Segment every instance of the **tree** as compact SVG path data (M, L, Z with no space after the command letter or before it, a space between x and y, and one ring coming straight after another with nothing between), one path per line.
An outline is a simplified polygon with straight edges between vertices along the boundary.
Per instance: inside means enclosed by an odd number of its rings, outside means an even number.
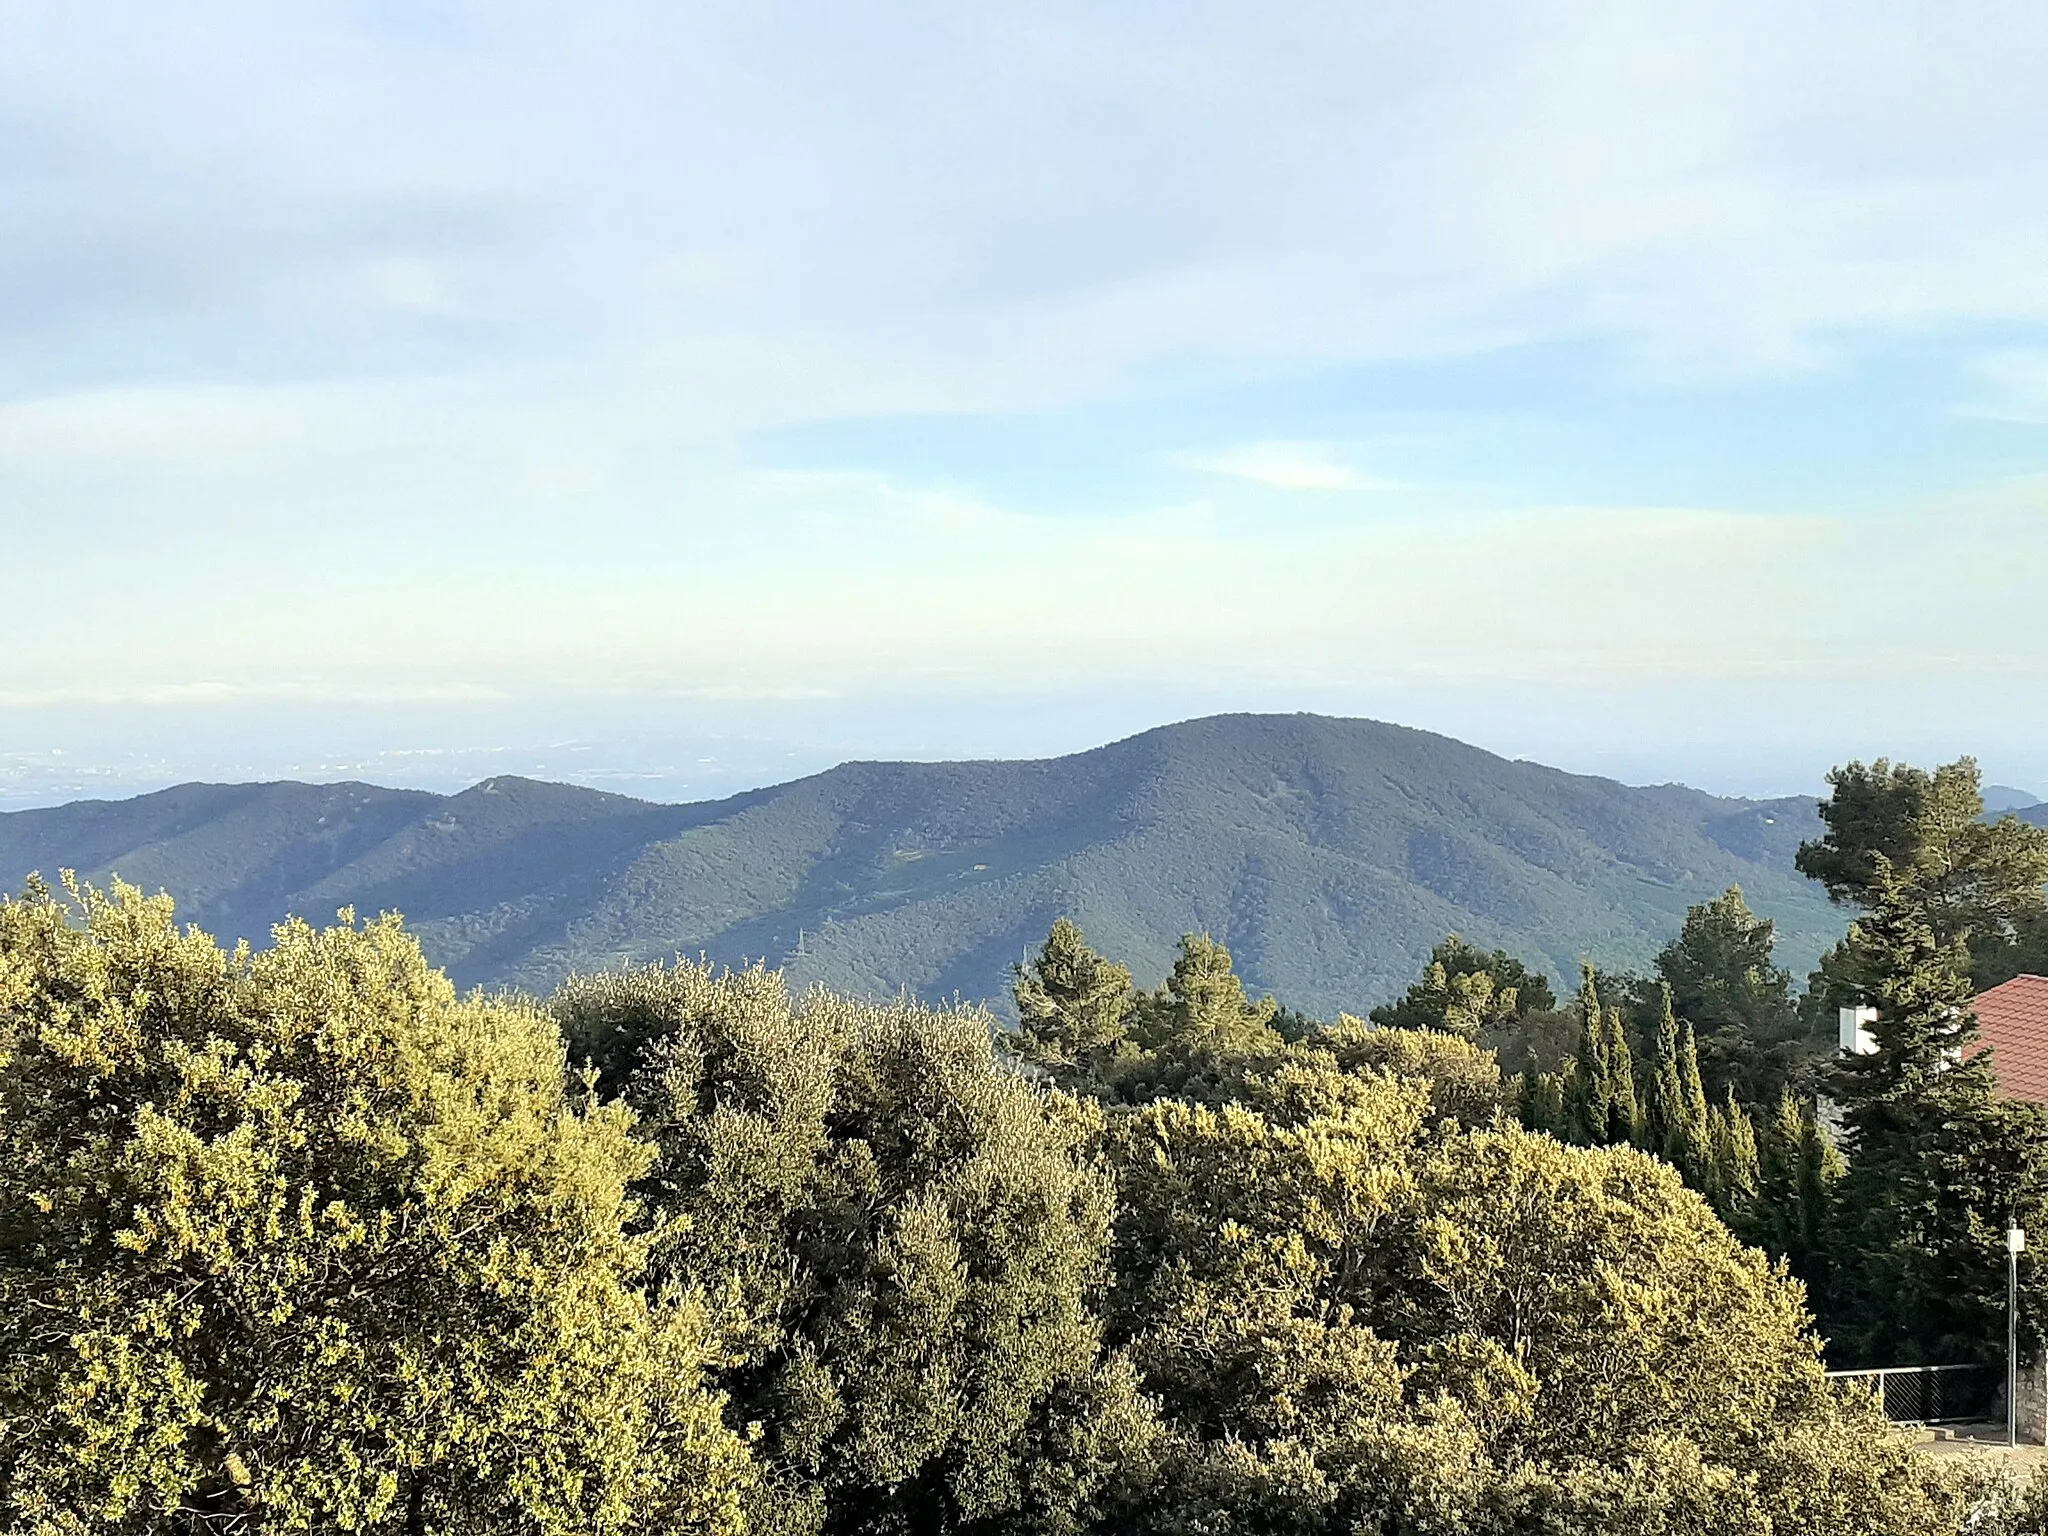
M1600 999L1592 966L1582 966L1582 984L1579 1008L1580 1024L1578 1047L1568 1072L1564 1095L1564 1119L1568 1139L1583 1145L1605 1144L1613 1113L1612 1071L1607 1054L1606 1014Z
M1710 1109L1705 1126L1706 1156L1701 1189L1719 1214L1735 1231L1747 1230L1753 1223L1761 1176L1759 1149L1754 1126L1746 1110L1736 1099L1731 1086L1722 1105Z
M1028 966L1014 969L1012 993L1020 1018L1019 1055L1053 1069L1075 1069L1100 1075L1128 1043L1127 1026L1135 1001L1130 970L1099 955L1087 945L1080 926L1064 916L1054 921L1046 940Z
M1696 1182L1704 1176L1710 1142L1708 1127L1710 1111L1698 1058L1695 1035L1691 1025L1687 1022L1680 1027L1678 1063L1680 1090L1688 1132L1686 1156L1681 1166L1692 1171Z
M985 1013L862 1004L817 990L795 1001L778 974L680 964L571 980L552 1004L573 1046L597 1059L622 1025L638 1034L636 1062L620 1086L661 1153L640 1189L655 1222L654 1276L730 1298L729 1360L716 1379L730 1395L732 1422L755 1426L767 1481L752 1511L755 1528L774 1532L1075 1531L1145 1437L1147 1420L1123 1367L1101 1359L1088 1297L1100 1273L1111 1222L1112 1189L1086 1150L1097 1113L998 1066Z
M1248 1102L1220 1107L1164 1101L1111 1116L1104 1139L1121 1191L1108 1341L1127 1350L1163 1420L1150 1483L1119 1511L1116 1527L1138 1536L1200 1530L1377 1531L1492 1536L1535 1530L1809 1532L1846 1536L1957 1529L1968 1507L1933 1461L1916 1458L1859 1404L1838 1402L1823 1379L1796 1288L1738 1243L1668 1167L1629 1148L1578 1149L1506 1127L1428 1134L1426 1097L1398 1078L1358 1077L1346 1088L1296 1068L1248 1080Z
M1279 1005L1270 997L1253 1002L1235 972L1227 947L1205 934L1183 935L1175 962L1162 989L1149 997L1139 1013L1135 1031L1141 1044L1150 1049L1168 1048L1181 1053L1243 1055L1273 1051L1285 1043L1271 1026Z
M1799 872L1824 884L1832 900L1845 904L1865 904L1877 887L1880 858L1895 871L1912 870L1923 858L1937 776L1881 757L1868 766L1857 760L1831 770L1826 778L1831 791L1816 807L1826 830L1820 839L1804 842L1794 857ZM1970 762L1965 759L1947 769L1943 787L1951 799L1964 790ZM1946 821L1964 807L1951 803Z
M1584 1145L1601 1145L1637 1140L1644 1130L1638 1104L1632 1059L1620 1010L1603 1006L1593 966L1583 965L1579 1007L1581 1022L1579 1046L1564 1086L1564 1120L1568 1138Z
M1485 952L1452 933L1433 950L1420 978L1399 1001L1372 1009L1369 1015L1371 1022L1388 1028L1431 1029L1475 1037L1483 1030L1499 1029L1528 1013L1553 1009L1557 1002L1547 980L1504 951Z
M1843 1057L1832 1073L1831 1094L1842 1107L1848 1143L1825 1306L1837 1341L1848 1357L1897 1363L1997 1357L2003 1337L2002 1231L2013 1213L2031 1217L2040 1207L2048 1133L2039 1107L1994 1099L1989 1066L1979 1051L1963 942L1938 938L1914 890L1879 857L1872 908L1853 925L1848 943L1876 1011L1873 1054Z
M1518 1121L1527 1129L1552 1135L1560 1139L1570 1139L1567 1090L1569 1077L1563 1072L1542 1072L1532 1060L1526 1063L1520 1075L1516 1106Z
M34 885L0 914L0 1528L60 1536L118 1532L735 1532L754 1470L703 1378L718 1349L700 1295L650 1301L635 1287L646 1245L626 1232L630 1185L652 1158L625 1115L566 1088L559 1038L548 1020L516 1001L460 1000L393 918L320 930L292 921L265 952L224 952L202 932L177 929L170 899L69 887L69 903Z
M1709 1091L1718 1095L1732 1086L1744 1102L1770 1104L1788 1087L1800 1060L1802 1030L1788 972L1773 963L1774 924L1751 913L1738 886L1719 897L1689 909L1680 933L1656 958L1657 973L1670 992L1674 1012L1695 1027L1702 1071Z
M1795 860L1800 871L1823 883L1836 902L1870 908L1891 888L1916 909L1941 944L1964 944L1969 962L1995 975L2002 971L2001 956L2040 923L2048 872L2048 832L2008 816L1986 824L1978 765L1967 756L1930 772L1880 759L1867 767L1856 761L1829 773L1830 796L1819 804L1826 835L1802 845Z
M1812 1102L1799 1100L1788 1091L1764 1126L1759 1141L1759 1192L1752 1216L1741 1234L1767 1251L1784 1256L1793 1273L1806 1281L1812 1293L1823 1293L1827 1283L1825 1263L1832 1240L1832 1218L1837 1185L1845 1172L1844 1165Z
M1652 1055L1644 1114L1646 1147L1682 1171L1690 1185L1699 1188L1708 1112L1691 1025L1681 1027L1675 1015L1669 984L1660 988L1660 1009L1652 1035Z
M1335 1024L1324 1026L1305 1038L1293 1058L1319 1065L1326 1059L1347 1074L1378 1073L1428 1084L1432 1111L1471 1127L1490 1123L1504 1105L1501 1075L1495 1054L1458 1035L1437 1031L1374 1027L1345 1014Z
M1605 1027L1607 1036L1606 1053L1612 1079L1611 1100L1612 1112L1607 1140L1612 1143L1640 1141L1642 1133L1642 1121L1632 1059L1621 1010L1611 1008L1606 1011Z

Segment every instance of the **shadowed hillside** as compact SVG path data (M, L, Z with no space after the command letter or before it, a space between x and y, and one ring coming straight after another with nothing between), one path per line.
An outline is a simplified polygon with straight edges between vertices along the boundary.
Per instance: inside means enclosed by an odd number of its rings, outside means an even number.
M89 802L0 816L0 879L66 868L173 890L188 916L226 937L260 937L286 911L322 918L341 905L404 911L435 958L463 982L546 987L566 971L701 951L722 962L764 957L798 977L865 993L998 995L1009 965L1064 911L1104 948L1160 975L1180 932L1203 928L1228 941L1246 976L1304 1008L1359 1010L1396 992L1447 930L1513 950L1564 975L1585 953L1608 965L1642 964L1677 930L1686 906L1739 882L1758 911L1778 919L1786 963L1801 971L1844 925L1817 888L1791 872L1792 850L1819 829L1811 800L1732 801L1674 785L1640 789L1502 758L1441 736L1380 723L1300 715L1219 717L1170 726L1076 756L1034 762L860 763L720 802L668 807L578 788L500 777L451 797L353 784L189 785L124 802Z

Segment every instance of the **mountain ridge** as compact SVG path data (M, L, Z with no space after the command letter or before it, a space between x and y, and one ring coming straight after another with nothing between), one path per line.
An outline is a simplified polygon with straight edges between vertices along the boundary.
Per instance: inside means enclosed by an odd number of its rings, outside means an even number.
M1062 758L924 763L866 760L715 801L673 805L505 775L449 796L363 784L180 785L153 795L0 814L0 882L62 867L172 890L186 915L224 937L260 939L287 910L320 921L340 907L402 910L432 956L462 983L545 988L566 972L698 952L728 964L763 958L793 975L864 993L1000 997L1009 968L1062 912L1076 917L1098 944L1156 980L1181 931L1208 930L1231 945L1246 976L1301 1008L1360 1010L1398 990L1445 931L1509 948L1563 978L1583 953L1606 965L1643 964L1676 929L1686 906L1740 882L1759 911L1779 919L1788 963L1801 970L1842 929L1843 917L1789 867L1796 843L1819 830L1812 799L1732 800L1680 785L1637 787L1503 757L1414 727L1311 715L1220 715L1164 726Z

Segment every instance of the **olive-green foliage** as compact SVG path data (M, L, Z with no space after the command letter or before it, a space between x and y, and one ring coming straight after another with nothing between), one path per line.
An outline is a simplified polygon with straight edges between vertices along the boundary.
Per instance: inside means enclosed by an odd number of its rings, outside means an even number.
M1030 967L1019 967L1014 984L1020 1015L1039 1021L1005 1042L1023 1060L1081 1094L1116 1103L1144 1103L1164 1096L1205 1103L1235 1103L1256 1092L1260 1075L1290 1064L1328 1070L1388 1072L1428 1084L1435 1113L1473 1124L1490 1122L1504 1101L1495 1055L1460 1035L1433 1030L1376 1028L1347 1014L1328 1025L1300 1018L1298 1038L1288 1038L1273 1027L1278 1008L1270 997L1253 1003L1233 970L1228 949L1203 935L1187 935L1168 981L1154 993L1127 995L1121 1007L1101 1009L1096 1018L1115 1012L1117 1029L1077 1028L1074 998L1091 993L1114 998L1116 981L1129 973L1089 948L1078 925L1062 917ZM1089 1041L1081 1050L1046 1042L1076 1038Z
M1557 1003L1546 977L1530 972L1523 962L1501 950L1485 952L1453 933L1435 947L1421 977L1398 1002L1371 1009L1370 1021L1387 1028L1431 1029L1473 1037L1484 1031L1498 1030L1529 1013L1553 1009Z
M1080 927L1065 916L1056 920L1030 965L1014 968L1012 992L1020 1017L1020 1055L1049 1067L1106 1070L1117 1048L1125 1042L1128 1020L1136 1000L1129 968L1104 959L1087 946Z
M1185 1057L1222 1054L1249 1055L1276 1049L1284 1043L1271 1024L1279 1006L1270 996L1254 1003L1234 971L1229 950L1207 934L1184 934L1173 965L1161 989L1140 999L1132 1020L1132 1036L1141 1048Z
M1827 834L1800 847L1798 870L1823 884L1835 902L1871 908L1892 885L1941 943L1963 945L1966 969L1979 986L2004 980L2019 968L2017 960L2044 932L2044 883L2048 883L2048 831L2008 816L1986 823L1979 766L1967 756L1930 772L1902 764L1853 762L1830 772L1831 795L1819 806ZM1816 979L1846 1002L1867 983L1849 949L1832 954Z
M751 1466L701 1379L713 1345L695 1301L650 1304L634 1286L643 1246L625 1234L629 1185L651 1161L625 1114L570 1093L555 1027L528 1007L457 996L394 921L277 929L273 949L227 954L202 932L176 929L169 899L72 889L68 903L37 887L0 906L0 1530L49 1536L179 1531L476 1532L735 1531Z
M2017 1479L1986 1480L1986 1486L1972 1490L1977 1496L1970 1536L2039 1536L2048 1531L2048 1467L2037 1466L2031 1476L2023 1482Z
M1423 1029L1374 1028L1348 1015L1340 1015L1337 1022L1310 1034L1302 1044L1327 1054L1347 1073L1375 1072L1427 1084L1434 1113L1451 1116L1468 1125L1487 1125L1505 1106L1500 1070L1493 1054L1462 1036Z
M1732 1088L1743 1103L1770 1105L1807 1071L1812 1057L1792 994L1791 974L1774 963L1775 924L1751 913L1738 886L1689 910L1680 933L1656 958L1658 977L1671 994L1671 1006L1695 1031L1700 1064L1709 1096L1720 1097Z
M206 1531L757 1531L785 1536L1365 1536L1953 1536L2024 1531L2037 1497L1916 1456L1861 1403L1829 1391L1797 1284L1735 1238L1669 1165L1631 1146L1570 1146L1507 1120L1494 1056L1457 1035L1337 1022L1288 1043L1236 979L1223 947L1191 937L1169 985L1128 1004L1076 928L1040 953L1042 1066L999 1058L986 1014L790 994L779 975L679 964L574 980L542 1015L514 1001L458 1000L393 922L280 930L274 951L230 956L127 891L84 901L82 925L41 892L0 912L0 1533L29 1536ZM1803 1126L1766 1132L1755 1201L1811 1158ZM1628 1048L1589 975L1585 1030L1611 1073ZM1694 1116L1735 1163L1750 1118L1734 1104ZM1652 1075L1689 1105L1705 1096L1661 1034ZM1068 1029L1093 998L1116 1028Z
M1109 1337L1127 1348L1166 1424L1154 1485L1124 1519L1132 1530L1458 1533L1700 1531L1884 1533L1954 1529L1965 1507L1936 1470L1827 1389L1797 1288L1737 1242L1667 1166L1630 1148L1578 1149L1511 1127L1432 1129L1427 1085L1378 1074L1324 1073L1298 1063L1250 1080L1249 1102L1211 1107L1167 1100L1112 1115L1106 1137L1121 1189Z
M1953 1530L1984 1502L1826 1386L1798 1286L1737 1240L1667 1164L1628 1147L1573 1148L1504 1123L1492 1056L1453 1035L1368 1027L1347 1018L1288 1048L1254 1037L1244 1053L1209 1044L1199 1070L1134 1100L1129 1077L1096 1086L1105 1103L1102 1142L1118 1184L1112 1282L1101 1302L1109 1346L1125 1354L1159 1410L1154 1452L1109 1502L1117 1530L1168 1533L1256 1531L1429 1533L1820 1532L1843 1536ZM1738 1146L1750 1120L1738 1109L1708 1110L1697 1072L1673 1066L1709 1149L1718 1123ZM1620 1024L1588 977L1585 1014L1610 1065Z
M1603 1145L1639 1140L1645 1130L1637 1093L1632 1055L1621 1009L1603 1006L1594 969L1589 963L1582 966L1582 984L1579 1002L1580 1032L1578 1048L1563 1083L1563 1129L1568 1138L1583 1145Z
M1879 859L1873 907L1852 927L1849 944L1876 1010L1874 1054L1841 1058L1831 1076L1830 1093L1843 1108L1848 1168L1840 1182L1827 1290L1818 1298L1845 1360L1880 1362L1997 1359L2002 1352L2004 1328L2003 1230L2010 1214L2037 1226L2048 1192L2048 1117L2040 1106L1993 1097L1989 1068L1975 1049L1977 1033L1963 943L1941 940L1923 914L1920 896ZM2048 1300L2031 1272L2025 1315L2037 1319Z
M1732 1086L1722 1104L1710 1109L1706 1123L1706 1158L1700 1189L1719 1214L1736 1230L1749 1231L1756 1225L1761 1173L1759 1148L1755 1127L1747 1109L1736 1100Z
M860 1004L818 991L793 1000L779 976L758 968L731 974L683 964L572 980L553 1003L575 1047L614 1062L623 1035L636 1041L635 1067L619 1084L662 1153L642 1191L659 1218L655 1271L730 1298L732 1358L718 1379L731 1395L733 1422L760 1425L759 1453L771 1481L754 1512L760 1529L837 1532L1078 1530L1148 1431L1125 1366L1101 1359L1087 1294L1100 1279L1112 1212L1111 1185L1083 1151L1099 1119L1094 1110L997 1067L985 1013Z

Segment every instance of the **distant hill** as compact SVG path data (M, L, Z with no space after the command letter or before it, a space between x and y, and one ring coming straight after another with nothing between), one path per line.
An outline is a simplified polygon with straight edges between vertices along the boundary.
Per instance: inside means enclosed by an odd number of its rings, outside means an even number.
M2042 800L2031 792L2004 785L1987 785L1982 790L1985 814L1994 818L2007 813L2018 813L2042 807Z
M1062 912L1076 916L1096 943L1156 981L1180 932L1206 929L1227 941L1249 979L1310 1011L1359 1010L1396 993L1446 931L1510 949L1566 978L1585 954L1606 965L1644 965L1677 929L1686 907L1738 882L1780 929L1782 958L1801 974L1845 925L1817 887L1791 872L1793 849L1819 831L1813 800L1731 801L1680 786L1640 788L1502 758L1439 735L1370 721L1243 714L1187 722L1065 758L1023 762L849 763L822 774L713 803L673 806L507 776L450 797L357 784L186 785L139 798L0 814L0 882L65 868L172 890L186 915L224 938L262 936L287 911L323 921L342 905L403 911L432 955L462 983L546 988L568 971L702 952L724 963L763 957L805 980L871 994L999 996L1009 968Z

